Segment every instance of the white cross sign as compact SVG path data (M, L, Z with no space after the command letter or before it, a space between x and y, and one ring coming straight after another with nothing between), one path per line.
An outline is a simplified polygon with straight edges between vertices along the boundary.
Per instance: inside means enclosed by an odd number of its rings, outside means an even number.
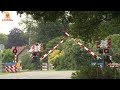
M108 41L106 40L101 40L101 42L100 47L104 47L107 48Z

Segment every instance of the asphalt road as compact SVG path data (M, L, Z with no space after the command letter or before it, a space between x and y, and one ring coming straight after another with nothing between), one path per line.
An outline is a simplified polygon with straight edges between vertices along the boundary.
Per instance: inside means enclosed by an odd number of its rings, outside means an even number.
M72 73L72 72L76 72L74 71L31 71L27 72L23 72L15 73L1 74L0 76L0 79L72 79L70 78Z

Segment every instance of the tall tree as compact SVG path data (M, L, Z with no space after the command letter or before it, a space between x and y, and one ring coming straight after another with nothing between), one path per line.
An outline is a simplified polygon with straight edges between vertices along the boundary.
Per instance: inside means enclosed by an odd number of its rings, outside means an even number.
M26 38L28 39L29 43L30 46L31 44L36 42L35 39L36 39L36 35L37 31L36 32L37 22L34 20L33 19L30 15L26 16L25 14L26 17L20 21L22 22L18 23L24 28Z
M28 34L30 44L29 42L30 46L32 43L38 42L46 44L45 45L51 40L57 37L64 35L65 34L60 31L61 29L62 31L63 27L68 27L68 23L66 22L65 21L58 20L54 22L45 22L44 20L38 21L40 22L36 22L30 17L27 18L21 21L22 22L20 23L25 25L25 29ZM63 26L63 21L64 23L64 24Z
M28 44L28 41L24 39L24 32L21 30L17 28L15 28L11 30L9 36L8 34L8 39L6 43L5 44L6 48L11 48L13 46L22 46Z

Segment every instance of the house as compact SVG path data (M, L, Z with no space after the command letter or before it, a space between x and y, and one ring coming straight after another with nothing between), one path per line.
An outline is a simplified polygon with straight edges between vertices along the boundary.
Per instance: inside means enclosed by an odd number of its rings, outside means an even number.
M29 46L16 46L17 51L16 56L16 60L17 62L21 62L21 57L28 52L29 48ZM12 50L16 47L14 46L10 49Z
M44 44L40 43L37 45L33 44L33 45L29 47L30 46L16 46L17 51L16 56L16 60L17 62L21 62L21 56L22 58L24 54L37 51L43 52L43 45ZM15 47L14 45L11 49L11 50L15 49Z

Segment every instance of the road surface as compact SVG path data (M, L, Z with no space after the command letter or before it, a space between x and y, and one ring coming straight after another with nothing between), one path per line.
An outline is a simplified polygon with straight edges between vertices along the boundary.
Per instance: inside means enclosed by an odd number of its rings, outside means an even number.
M27 72L22 72L14 73L2 74L0 75L0 79L72 79L70 78L72 73L72 72L76 72L74 71L31 71Z

